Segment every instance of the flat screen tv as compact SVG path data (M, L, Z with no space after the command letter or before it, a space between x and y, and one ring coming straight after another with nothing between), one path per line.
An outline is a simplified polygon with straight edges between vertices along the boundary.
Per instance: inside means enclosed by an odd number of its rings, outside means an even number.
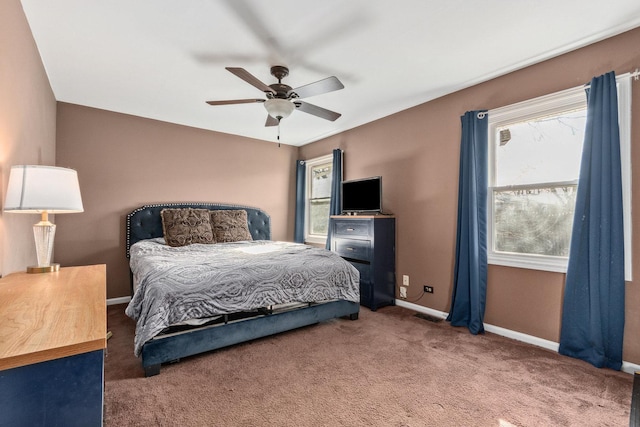
M343 213L382 212L382 178L378 176L363 179L344 181L342 183L342 209Z

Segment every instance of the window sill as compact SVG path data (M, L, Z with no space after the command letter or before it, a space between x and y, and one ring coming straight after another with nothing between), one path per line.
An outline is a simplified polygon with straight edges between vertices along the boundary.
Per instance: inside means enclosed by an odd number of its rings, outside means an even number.
M318 236L310 237L312 236L307 236L304 242L309 245L316 246L320 246L324 247L326 244L327 240L327 236Z
M304 243L307 245L320 248L325 248L325 243L321 243L315 242L305 241Z
M563 273L567 273L568 258L531 255L525 256L514 254L505 253L495 254L488 254L488 264L504 266L516 268L536 270ZM632 277L631 272L625 269L625 281L632 281Z
M567 269L568 259L563 257L557 257L530 255L526 256L504 253L498 254L490 254L488 257L488 264L493 265L498 265L511 267L563 273L566 273Z

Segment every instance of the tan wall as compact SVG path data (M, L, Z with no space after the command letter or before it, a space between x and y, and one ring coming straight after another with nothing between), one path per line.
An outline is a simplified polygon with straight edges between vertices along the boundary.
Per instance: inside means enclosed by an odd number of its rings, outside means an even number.
M409 274L411 281L407 300L411 301L419 297L423 285L429 284L435 287L435 294L422 297L417 304L443 311L449 311L452 288L457 207L457 191L460 133L460 116L469 110L496 108L587 83L592 77L614 70L620 75L640 67L640 28L602 42L441 98L313 144L301 147L300 158L311 158L337 147L344 149L344 179L353 179L376 175L383 175L384 208L397 216L397 275ZM565 274L493 266L489 267L486 316L487 323L558 342ZM634 82L632 131L633 195L633 229L637 231L633 246L633 264L636 280L627 284L627 297L624 360L640 364L640 341L636 339L640 332L640 245L637 236L640 224L640 150L636 149L640 143L640 82Z
M30 164L55 165L56 102L43 66L41 59L19 0L1 0L0 5L0 204L4 203L4 198L11 166L21 164ZM27 266L37 264L32 227L40 218L36 215L24 215L0 212L0 274L5 275L12 272L25 270Z
M293 240L294 167L298 148L239 137L65 103L58 103L57 156L58 165L75 168L78 172L85 213L58 215L55 248L55 260L63 265L107 264L108 297L112 298L130 295L128 265L125 256L125 215L143 204L160 202L179 201L223 202L260 207L271 215L272 223L272 238L280 240Z

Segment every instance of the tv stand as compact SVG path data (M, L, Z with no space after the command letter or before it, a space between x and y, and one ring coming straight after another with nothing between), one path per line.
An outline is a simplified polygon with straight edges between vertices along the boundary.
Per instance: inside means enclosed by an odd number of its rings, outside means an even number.
M330 220L331 234L331 249L353 265L360 273L360 303L374 311L379 307L395 304L395 217L378 213L361 213L357 215L347 215L331 216Z

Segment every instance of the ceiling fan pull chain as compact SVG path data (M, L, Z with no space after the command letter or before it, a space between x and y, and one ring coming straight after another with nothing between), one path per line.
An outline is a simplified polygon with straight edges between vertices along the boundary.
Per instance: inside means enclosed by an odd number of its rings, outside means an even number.
M282 146L280 144L280 124L281 120L280 118L276 119L278 120L278 129L277 133L278 147Z

